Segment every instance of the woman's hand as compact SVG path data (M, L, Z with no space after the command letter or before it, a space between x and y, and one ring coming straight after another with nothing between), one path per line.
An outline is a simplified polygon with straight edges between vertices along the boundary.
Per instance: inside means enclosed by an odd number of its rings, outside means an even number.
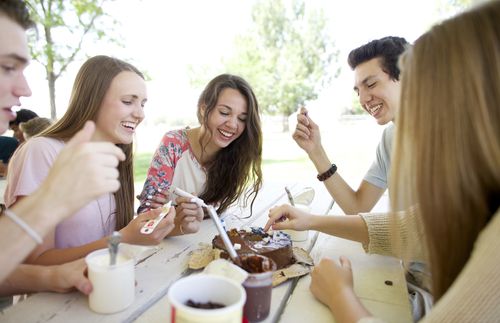
M271 226L273 230L279 230L290 229L299 231L308 230L309 226L310 218L312 215L300 209L291 206L287 204L283 204L282 206L276 207L271 208L269 212L269 219L264 227L264 231L268 231Z
M148 200L144 203L146 207L150 209L154 209L159 208L166 204L169 200L169 196L168 192L163 192L162 190L158 189L155 195L149 195L145 198ZM138 195L137 198L141 198Z
M336 322L357 322L362 318L372 316L367 310L356 295L353 288L353 277L351 263L345 256L340 256L339 263L329 258L323 258L311 273L311 282L310 289L313 295L321 302L329 307L334 317Z
M354 294L353 287L353 278L351 266L351 263L348 258L341 256L338 263L330 258L323 258L318 265L317 264L311 273L311 281L310 290L317 299L328 306L332 309L338 299L344 298L346 293L350 293Z
M120 232L122 235L123 242L140 245L155 245L160 243L175 227L174 220L176 213L175 208L171 207L167 215L159 222L154 231L149 234L142 234L140 231L146 222L149 220L157 218L163 208L158 208L139 214L124 228Z
M73 291L75 288L86 295L90 294L93 288L91 283L87 276L87 266L84 259L80 259L65 264L47 267L52 273L49 282L48 290L61 293Z
M0 295L3 296L28 293L37 292L54 292L63 293L72 291L77 289L87 296L92 290L92 285L87 276L87 267L83 258L78 260L59 265L55 265L49 266L21 264L11 273L7 279L0 283Z
M202 207L195 203L191 202L190 203L191 199L186 197L177 197L176 200L176 210L177 214L175 219L176 227L179 228L179 233L184 234L195 233L199 230L201 222L204 217L204 213Z

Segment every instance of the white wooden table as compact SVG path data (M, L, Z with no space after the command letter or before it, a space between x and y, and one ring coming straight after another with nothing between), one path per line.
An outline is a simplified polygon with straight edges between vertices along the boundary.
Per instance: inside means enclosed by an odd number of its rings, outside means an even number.
M347 240L330 236L320 233L311 253L316 263L325 256L337 259L343 254L351 260L352 264L355 291L367 309L376 317L381 318L387 322L412 322L404 274L399 260L391 257L365 254L361 244ZM333 316L327 307L316 300L309 289L311 279L309 275L299 279L286 307L283 312L280 319L281 322L334 322ZM385 283L390 281L392 285Z
M170 318L170 308L166 295L170 284L181 277L193 273L186 268L190 252L198 248L200 242L209 244L216 233L216 228L209 219L202 223L199 233L165 239L158 247L149 252L150 256L136 265L136 279L137 283L135 301L130 307L119 313L108 315L103 315L92 312L88 307L87 297L77 292L67 294L45 293L38 293L0 313L0 322L133 322L168 322ZM366 255L359 244L311 232L309 240L298 245L310 251L315 261L324 256L338 257L341 253L350 257L353 263L355 287L363 302L374 314L389 321L402 322L411 321L402 266L398 260L387 257ZM326 307L314 299L309 290L309 276L288 281L273 289L271 309L270 316L263 322L303 322L307 320L311 322L332 322L333 318ZM284 187L285 183L265 183L254 205L254 215L250 218L242 218L249 215L249 209L234 207L225 214L226 227L261 226L266 222L269 208L277 204L287 203ZM328 210L332 199L320 183L315 184L316 195L311 207L312 213L325 214ZM287 183L294 195L303 190L305 185ZM390 279L394 285L388 286L383 283ZM302 316L305 311L308 318Z

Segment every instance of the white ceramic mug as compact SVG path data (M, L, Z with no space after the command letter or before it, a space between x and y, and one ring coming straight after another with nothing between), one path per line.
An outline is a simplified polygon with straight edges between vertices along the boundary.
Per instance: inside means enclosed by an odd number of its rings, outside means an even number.
M246 295L245 291L241 285L227 278L219 276L207 274L195 274L180 279L174 282L170 287L168 293L168 298L171 308L171 322L193 323L197 322L212 323L242 323L243 309L246 299ZM206 309L191 307L186 304L189 300L199 303L217 303L225 306L221 308Z
M133 303L135 295L135 263L134 258L120 251L117 256L116 264L112 266L109 265L110 261L109 253L108 249L101 249L88 254L85 259L88 267L88 276L93 285L93 289L89 296L89 305L90 309L97 313L106 314L116 313L125 309Z
M295 242L302 242L307 240L309 236L309 231L307 230L300 231L292 230L281 230L284 232L290 235L292 241ZM305 212L310 213L310 207L307 205L301 204L297 204L296 202L295 207L295 208L299 209Z

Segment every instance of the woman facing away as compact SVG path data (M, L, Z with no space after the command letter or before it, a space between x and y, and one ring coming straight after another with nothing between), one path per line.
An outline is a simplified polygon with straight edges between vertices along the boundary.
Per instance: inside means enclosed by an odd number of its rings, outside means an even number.
M146 85L142 74L132 65L117 59L106 56L96 56L88 60L83 64L76 77L68 109L61 119L38 136L29 140L16 155L8 180L5 197L6 205L11 206L37 189L47 175L54 161L69 139L83 127L86 121L91 120L95 122L96 128L91 140L95 142L110 142L122 149L126 158L117 165L120 187L117 192L103 195L87 204L72 216L61 222L52 233L47 235L41 245L37 247L25 262L47 265L63 263L83 257L93 250L107 247L106 236L118 229L122 235L122 241L135 244L158 244L173 228L174 210L170 211L169 216L163 219L152 234L144 235L139 232L145 221L156 217L161 209L149 211L134 218L133 201L134 197L133 186L132 144L135 129L144 118L144 106L147 100ZM116 166L116 159L108 161Z
M217 205L219 215L245 194L245 203L253 196L252 205L262 182L261 162L262 150L262 134L257 100L251 87L242 77L223 73L211 80L199 96L197 115L200 126L192 129L188 128L170 131L165 134L153 157L142 192L138 197L140 201L139 212L163 205L169 198L167 190L173 186L198 196L208 204ZM203 210L189 199L180 197L176 199L176 222L183 218L186 222L192 219L199 220L203 218ZM175 227L182 232L193 232L200 224L196 220L192 225ZM251 185L251 190L247 191L247 185Z
M500 26L500 1L492 1L437 25L417 40L414 45L402 58L402 90L400 111L396 117L398 121L391 181L392 210L412 210L391 216L362 214L358 216L336 217L321 217L300 213L289 207L282 206L271 210L269 224L278 229L283 228L283 223L273 223L282 215L287 215L291 228L306 229L311 228L360 241L368 252L388 254L411 259L425 259L430 266L432 291L435 302L433 309L423 318L423 322L498 322L500 311L498 304L500 297L500 253L498 249L500 230ZM337 322L376 322L354 293L351 265L347 258L341 256L340 263L331 259L323 259L312 272L311 290L315 297L330 308Z
M426 243L426 257L431 267L432 291L436 303L434 308L424 321L440 322L447 321L499 321L500 280L497 271L500 261L500 253L496 247L500 233L500 12L500 1L493 1L437 25L417 41L417 45L403 60L403 78L401 124L401 133L397 134L395 154L397 156L393 179L396 189L392 204L393 210L399 209L396 201L402 201L405 208L416 205L416 219L420 222ZM419 240L413 240L414 246L419 244Z

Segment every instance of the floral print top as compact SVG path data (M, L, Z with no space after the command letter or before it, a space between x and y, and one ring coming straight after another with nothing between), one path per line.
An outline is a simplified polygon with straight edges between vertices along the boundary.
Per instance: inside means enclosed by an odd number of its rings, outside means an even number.
M138 209L138 214L147 211L151 208L146 203L148 200L148 196L154 197L158 193L158 189L165 193L169 190L171 186L178 187L184 191L198 195L203 191L206 181L206 174L203 168L196 159L192 151L187 135L187 129L182 129L167 132L163 137L160 144L155 153L149 168L142 192L139 196L140 205Z

